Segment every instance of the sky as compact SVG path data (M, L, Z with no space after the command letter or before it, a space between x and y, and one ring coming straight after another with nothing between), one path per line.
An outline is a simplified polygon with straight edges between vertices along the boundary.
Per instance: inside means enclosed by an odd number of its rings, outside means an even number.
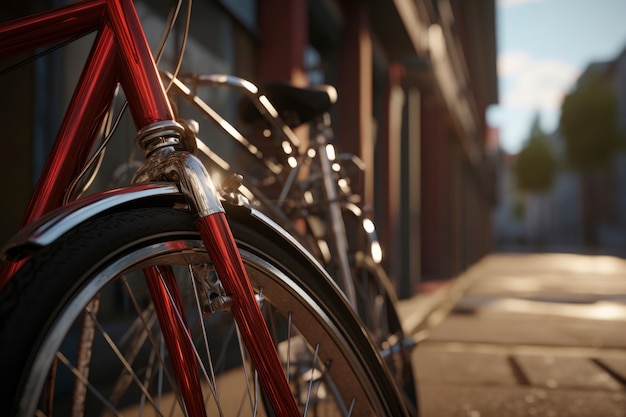
M490 108L487 115L489 124L499 129L501 148L510 153L518 152L528 138L533 121L538 113L544 133L551 134L558 126L561 102L565 94L573 88L578 77L590 63L614 60L626 47L626 0L497 0L497 31L499 104Z

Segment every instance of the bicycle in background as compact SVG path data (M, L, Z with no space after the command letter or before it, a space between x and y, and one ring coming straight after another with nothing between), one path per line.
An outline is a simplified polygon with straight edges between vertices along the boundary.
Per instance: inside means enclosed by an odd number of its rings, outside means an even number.
M181 97L205 118L221 128L227 137L235 141L255 166L246 170L254 173L249 181L240 178L227 187L227 194L234 199L243 198L287 229L322 263L345 293L346 297L366 326L398 383L413 405L415 401L415 389L410 357L413 341L405 337L396 309L397 299L393 285L382 267L382 252L370 211L363 205L361 196L351 187L363 182L365 165L356 155L336 153L329 112L337 98L337 92L332 86L324 85L301 88L282 82L269 83L259 86L241 78L225 75L183 74L180 80L173 80L170 74L164 73L165 83L171 82L174 87L172 95ZM248 130L245 134L224 118L195 93L202 86L223 87L242 92L238 113ZM198 147L210 167L226 179L231 171L244 172L238 164L227 161L199 140ZM293 129L306 124L310 127L311 142L303 147ZM305 224L299 231L293 224Z

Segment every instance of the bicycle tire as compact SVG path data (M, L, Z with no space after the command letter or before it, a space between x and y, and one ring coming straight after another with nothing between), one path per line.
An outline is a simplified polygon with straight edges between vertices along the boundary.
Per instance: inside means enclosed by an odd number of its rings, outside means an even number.
M351 255L350 261L352 274L357 292L357 305L358 315L370 333L370 335L405 399L405 403L410 410L412 415L418 415L418 401L414 375L411 360L411 354L414 347L412 342L408 342L396 308L397 304L397 296L390 280L382 266L374 261L372 257L362 252L358 252Z
M349 255L350 270L356 291L356 305L353 309L364 325L383 359L402 395L411 415L417 416L419 407L416 385L411 356L415 345L406 336L397 311L398 299L392 283L382 266L373 260L372 256L361 248L369 248L366 237L361 234L361 219L353 216L351 212L345 211L343 217L345 223L352 226L349 245L354 248ZM333 278L338 273L333 257L325 257L317 242L325 241L325 222L320 216L308 215L307 220L309 234L298 234L297 239L312 253L317 254L319 261L323 263ZM271 218L275 210L272 206L261 204L261 210L266 211Z
M184 405L178 404L176 382L167 379L167 355L161 347L158 323L148 323L150 300L144 289L145 279L134 276L134 271L149 265L170 265L179 272L191 271L189 265L210 272L211 266L188 211L171 208L143 208L103 216L85 223L67 233L56 242L34 254L0 293L0 353L3 363L2 410L13 410L10 415L32 415L32 409L49 404L48 397L53 394L55 411L63 415L75 405L87 415L104 414L103 409L114 406L133 411L149 409L156 414L171 415L170 406L184 415ZM287 248L245 224L233 221L231 227L252 282L282 357L294 357L287 367L293 394L310 415L341 415L351 409L353 415L404 415L406 411L396 388L371 343L335 288ZM212 362L215 376L207 370L203 383L203 397L215 402L204 390L222 382L221 378L242 377L227 394L240 390L245 383L255 387L254 373L243 375L246 349L241 349L243 360L230 356L236 350L226 343L236 341L221 321L231 319L229 312L208 314L189 314L189 330L194 340L211 338L211 344L222 343L220 357L195 358L204 369ZM194 270L191 279L177 281L181 293L190 298L189 313L201 304L194 283L204 285ZM238 407L264 408L262 390L248 388L248 400L233 403ZM84 316L95 323L94 332L86 347L76 344L77 335L84 335ZM73 361L70 351L90 352L89 370L74 363L65 369L64 363ZM117 364L115 349L128 355L127 364ZM71 386L86 387L77 404ZM286 336L292 336L289 346L285 355ZM51 385L47 379L53 375L56 383ZM75 379L76 372L84 376Z

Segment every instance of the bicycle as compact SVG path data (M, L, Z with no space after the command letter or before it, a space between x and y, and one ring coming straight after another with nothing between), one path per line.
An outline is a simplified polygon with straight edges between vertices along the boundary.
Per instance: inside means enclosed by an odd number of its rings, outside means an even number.
M0 25L0 57L6 57L67 40L97 29L96 39L28 209L20 232L4 246L0 300L0 355L3 359L3 376L0 388L1 407L11 415L93 414L118 415L128 413L200 415L231 413L225 406L234 404L236 413L245 405L251 414L265 408L269 415L290 416L311 413L350 415L406 415L405 408L385 366L338 289L318 262L294 239L266 217L252 209L223 202L201 162L193 154L193 133L175 119L132 2L128 0L86 0ZM122 86L137 130L136 143L146 156L146 165L136 174L134 184L74 199L94 160L89 154L96 144L107 147L112 102L118 83ZM235 390L217 391L222 381L239 376L247 388L246 403L225 398ZM290 356L303 346L308 347L308 373L292 369ZM223 344L217 358L210 353L210 345ZM233 351L241 352L240 359L230 357ZM241 345L234 350L228 342Z
M244 191L239 195L228 194L233 198L243 197L292 233L324 266L344 291L350 303L363 321L410 404L416 403L413 373L410 364L410 352L415 344L405 336L396 310L397 298L392 284L381 265L382 253L373 222L359 195L351 186L364 177L365 165L356 155L337 153L333 144L333 135L329 112L338 97L335 89L328 85L301 88L284 82L267 83L257 86L247 80L227 75L183 74L175 81L170 73L163 73L165 82L173 85L172 98L182 97L194 110L223 130L226 137L235 140L251 161L255 161L262 167L261 171L253 170L252 181L243 182ZM239 106L239 118L252 129L244 134L225 119L195 92L202 86L223 87L243 93ZM200 140L198 144L202 155L208 160L206 164L220 171L221 177L226 177L233 171L242 172L214 152ZM293 129L305 124L310 124L311 144L303 148ZM293 224L301 220L307 226L304 231L296 229ZM239 179L231 189L241 191L242 183ZM308 171L306 176L300 175L304 171Z

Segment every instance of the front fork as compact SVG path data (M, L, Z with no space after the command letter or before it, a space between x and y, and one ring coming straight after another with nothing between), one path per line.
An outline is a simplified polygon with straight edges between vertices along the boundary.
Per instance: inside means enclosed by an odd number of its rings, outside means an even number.
M182 150L180 138L189 135L177 122L165 121L151 125L139 132L136 143L147 155L147 163L135 176L134 182L162 180L177 181L198 218L196 225L209 255L226 292L233 299L231 309L268 399L277 416L299 416L299 410L284 374L282 365L256 299L216 190L212 181L201 161L188 151ZM161 326L165 336L177 381L181 389L186 408L191 416L206 416L198 374L198 367L172 271L166 268L154 267L145 272Z

